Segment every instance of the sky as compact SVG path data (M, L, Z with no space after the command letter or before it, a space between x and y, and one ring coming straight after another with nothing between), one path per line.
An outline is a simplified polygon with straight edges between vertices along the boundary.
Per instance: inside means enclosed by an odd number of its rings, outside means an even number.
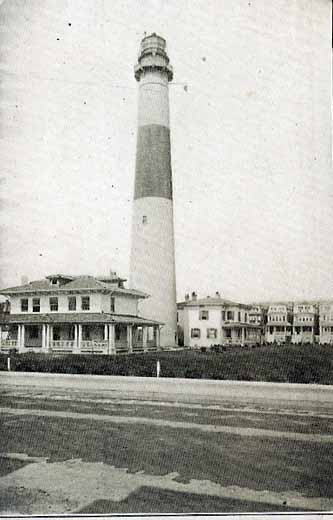
M168 53L174 69L174 79L170 86L170 103L177 286L178 300L194 290L202 297L219 290L223 297L246 301L323 298L333 298L333 191L331 135L331 2L327 0L130 0L4 0L0 6L1 34L0 80L1 222L1 286L19 285L22 274L33 280L54 273L99 275L114 270L128 278L137 121L137 85L132 72L144 33L156 32L167 40Z

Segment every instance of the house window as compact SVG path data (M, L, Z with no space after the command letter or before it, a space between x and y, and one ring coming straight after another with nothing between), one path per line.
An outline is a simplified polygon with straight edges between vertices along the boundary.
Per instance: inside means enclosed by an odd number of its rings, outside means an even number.
M200 338L201 333L200 329L196 328L192 328L191 331L191 338Z
M215 328L208 328L207 331L207 338L209 339L213 339L217 338L217 329Z
M224 310L220 312L222 312L222 321L225 321L225 316L226 314Z
M68 310L71 311L76 311L76 297L74 296L69 296L68 299Z
M89 296L85 296L81 298L81 309L84 310L90 310L90 298Z
M208 320L209 318L209 311L207 310L203 310L199 311L199 319L202 320Z
M21 312L27 312L28 310L28 298L23 298L25 299L21 299Z
M227 329L226 331L225 329L225 337L227 338L231 338L231 329Z
M240 323L241 319L241 313L242 312L238 311L238 320Z
M39 327L35 325L36 326L30 326L29 329L29 339L38 339L39 335Z
M58 297L50 297L49 301L50 307L50 311L58 311Z
M115 297L111 296L110 299L110 310L111 312L115 312Z
M147 224L148 220L146 215L143 215L142 218L142 224L145 224L143 225Z
M40 312L40 298L33 298L32 301L32 308L33 312Z
M227 311L227 320L234 320L234 311Z

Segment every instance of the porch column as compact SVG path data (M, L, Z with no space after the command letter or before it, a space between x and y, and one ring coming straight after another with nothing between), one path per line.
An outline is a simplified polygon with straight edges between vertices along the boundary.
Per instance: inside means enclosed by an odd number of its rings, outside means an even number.
M72 353L77 353L78 351L78 325L76 324L74 324L74 343L72 351Z
M46 344L46 325L44 324L42 324L42 350L45 350Z
M132 325L127 325L127 344L129 353L132 353L133 351L133 332Z
M50 351L50 326L48 323L46 326L46 332L45 347L45 351L48 352Z
M77 347L76 352L79 353L81 352L81 348L82 334L82 324L78 324L78 336Z
M145 353L147 350L147 344L148 330L147 326L143 326L142 330L143 340L143 349Z
M21 325L21 347L22 351L24 351L25 339L25 325Z
M49 325L49 349L50 347L52 351L53 343L53 325Z
M115 343L115 325L113 324L109 324L108 327L108 354L116 354Z
M21 349L21 325L17 325L17 347L20 353Z
M245 343L245 327L242 327L241 330L241 343L243 347Z
M47 348L46 345L47 340L46 335L46 324L42 324L42 352L44 352L45 353Z
M104 326L104 341L107 341L108 339L108 326L106 323Z
M156 328L156 348L159 349L160 347L160 328L158 325Z

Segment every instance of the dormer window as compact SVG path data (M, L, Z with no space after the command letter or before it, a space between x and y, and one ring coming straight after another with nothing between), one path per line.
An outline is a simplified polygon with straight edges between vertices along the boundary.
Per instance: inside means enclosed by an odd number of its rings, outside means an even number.
M58 285L58 280L56 279L52 279L51 282L52 285Z
M143 215L142 218L142 224L145 224L143 225L147 224L148 220L147 216L145 215Z

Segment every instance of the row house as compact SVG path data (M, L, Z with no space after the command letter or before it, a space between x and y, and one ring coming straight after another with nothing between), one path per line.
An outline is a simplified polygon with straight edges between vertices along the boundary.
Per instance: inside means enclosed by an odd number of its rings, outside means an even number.
M192 299L186 294L185 301L178 303L178 318L179 328L182 332L184 346L194 348L209 347L215 344L228 345L248 345L255 344L260 342L260 326L249 322L249 310L252 308L248 305L234 302L221 298L220 294L216 293L214 297L209 297L198 299L195 293L192 293Z
M333 302L326 302L319 305L319 342L322 344L333 344Z
M149 296L144 293L124 287L125 280L112 273L106 277L55 275L49 275L45 279L10 288L0 291L1 294L10 299L10 313L0 315L0 350L6 352L15 348L21 353L30 351L48 353L80 353L115 354L123 352L137 352L158 349L161 323L139 316L138 301ZM1 334L1 328L6 330L6 334Z
M312 343L318 340L318 312L317 308L314 304L310 303L295 303L293 309L293 324L292 343L298 344L299 343Z
M265 338L266 343L276 343L280 344L285 343L291 343L292 335L293 307L288 304L280 303L269 305L267 316L267 320Z

